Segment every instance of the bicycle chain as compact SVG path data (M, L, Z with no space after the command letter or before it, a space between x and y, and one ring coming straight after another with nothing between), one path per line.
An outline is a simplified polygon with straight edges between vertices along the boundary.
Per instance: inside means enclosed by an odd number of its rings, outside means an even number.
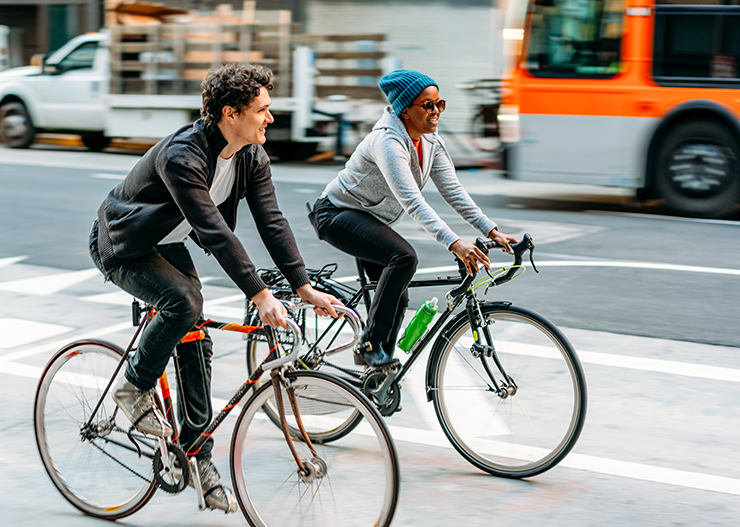
M347 368L342 367L328 362L323 361L322 364L323 365L331 367L348 374L355 376L359 376L360 378L364 376L364 371L354 370Z
M152 483L152 481L143 476L134 470L117 459L112 455L106 451L100 446L96 444L93 440L90 440L90 443L95 447L99 449L102 453L110 458L121 466L135 475L148 483Z

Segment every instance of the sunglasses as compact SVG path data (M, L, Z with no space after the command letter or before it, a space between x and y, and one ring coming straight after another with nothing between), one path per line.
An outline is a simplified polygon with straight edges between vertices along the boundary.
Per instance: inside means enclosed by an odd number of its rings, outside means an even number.
M412 104L411 106L420 106L429 114L433 114L435 107L438 108L440 113L444 111L446 106L446 101L441 99L436 101L427 101L423 103L417 104Z

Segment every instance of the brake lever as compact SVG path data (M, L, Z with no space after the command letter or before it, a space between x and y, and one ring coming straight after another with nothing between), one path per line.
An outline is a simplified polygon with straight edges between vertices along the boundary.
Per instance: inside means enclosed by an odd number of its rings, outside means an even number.
M531 247L529 253L530 261L533 268L536 273L539 273L538 269L537 269L533 259L533 255L534 247Z

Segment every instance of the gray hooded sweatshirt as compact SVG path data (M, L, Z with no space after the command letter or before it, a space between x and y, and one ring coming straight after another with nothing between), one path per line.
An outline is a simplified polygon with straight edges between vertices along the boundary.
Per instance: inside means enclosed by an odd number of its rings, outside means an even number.
M382 117L359 145L341 172L327 186L324 192L336 207L366 211L387 225L397 224L405 211L434 238L448 249L459 238L429 205L420 193L430 177L443 198L460 216L486 237L497 225L482 213L481 209L475 204L458 179L451 159L442 140L436 132L422 135L422 171L416 149L402 122L388 105Z

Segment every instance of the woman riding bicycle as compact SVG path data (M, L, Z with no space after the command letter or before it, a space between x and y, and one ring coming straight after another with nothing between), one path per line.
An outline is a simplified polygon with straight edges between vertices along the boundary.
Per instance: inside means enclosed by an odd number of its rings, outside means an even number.
M368 276L379 283L369 311L364 335L354 352L355 363L376 367L394 364L393 353L408 301L408 287L417 266L417 256L411 245L391 228L406 212L433 237L459 258L471 273L479 264L489 267L489 259L474 244L460 239L429 205L420 192L430 177L444 199L461 217L487 237L501 244L505 252L512 252L509 243L515 243L517 239L498 231L496 223L485 216L460 183L449 155L436 131L439 118L447 103L439 98L438 85L429 77L414 70L397 70L381 78L379 86L391 102L371 132L359 145L337 177L329 183L315 204L310 219L320 237L339 249L360 259Z

